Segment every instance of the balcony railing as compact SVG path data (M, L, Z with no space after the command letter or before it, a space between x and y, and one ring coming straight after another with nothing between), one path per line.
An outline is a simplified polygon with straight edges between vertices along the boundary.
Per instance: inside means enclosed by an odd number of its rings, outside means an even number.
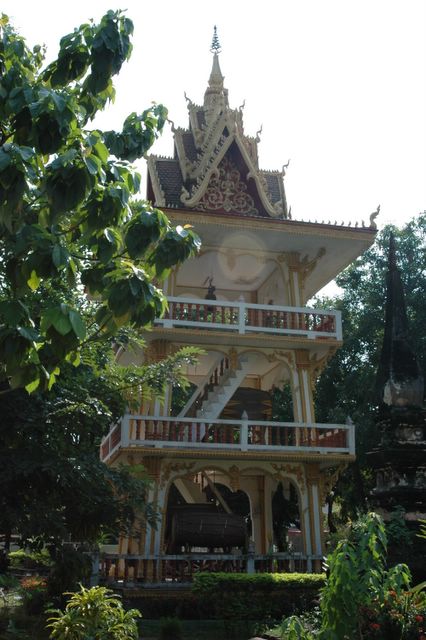
M312 572L315 566L320 564L323 558L317 555L309 555L297 553L275 553L266 555L244 554L217 554L195 553L176 555L149 556L139 555L107 554L101 559L100 574L103 581L110 584L119 583L130 586L146 583L156 584L163 583L171 584L192 582L194 575L203 572L253 573Z
M302 307L290 307L254 304L243 302L232 302L173 297L168 297L168 309L163 318L156 320L154 324L168 328L206 328L224 331L232 331L240 334L257 333L285 335L298 337L303 336L311 339L324 338L342 339L341 316L340 312L335 310L318 310Z
M224 450L240 452L266 451L285 452L305 452L323 454L332 453L355 454L355 437L353 424L342 425L309 423L292 423L240 420L219 420L209 421L205 419L145 416L141 415L126 415L101 442L101 459L106 461L121 448L134 447L144 447L180 450L184 449L205 450Z

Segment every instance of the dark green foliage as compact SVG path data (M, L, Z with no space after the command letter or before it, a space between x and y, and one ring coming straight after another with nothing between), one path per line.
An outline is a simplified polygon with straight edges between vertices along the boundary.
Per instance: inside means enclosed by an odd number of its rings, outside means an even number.
M119 598L111 591L103 587L94 587L88 590L83 587L78 592L72 593L64 611L51 609L48 627L52 630L49 637L53 640L87 640L91 638L110 640L137 640L139 636L137 625L137 619L141 614L135 609L125 611Z
M112 80L131 53L132 22L120 12L108 11L99 24L86 23L61 39L58 58L43 70L43 52L39 46L31 52L3 15L0 21L0 250L0 382L5 390L24 387L29 391L50 389L67 361L77 362L81 348L87 341L110 340L125 325L140 329L152 323L165 310L165 299L157 285L173 266L181 262L198 250L200 241L190 228L172 228L164 214L135 199L139 193L140 177L128 163L144 156L163 128L168 113L162 105L155 105L140 115L133 113L126 119L121 132L90 129L87 124L115 95ZM66 294L67 290L83 291L92 294L90 319L83 308ZM44 300L43 289L58 291L56 298Z
M193 592L203 607L208 606L211 617L228 620L255 620L260 621L278 619L285 614L289 614L311 608L318 597L320 588L324 585L325 578L324 574L253 574L201 573L194 576ZM219 599L216 594L221 594Z
M413 537L407 525L407 522L405 518L405 510L401 507L397 507L391 512L389 521L386 524L386 533L389 545L399 549L403 547L405 552L409 551L409 547L413 546Z
M141 524L138 518L155 521L155 513L145 502L147 481L142 469L108 467L99 460L99 446L102 438L126 411L126 407L134 407L152 392L161 398L166 386L173 383L186 386L180 370L183 365L194 362L194 349L186 348L156 364L141 366L122 367L114 363L116 348L141 349L141 341L129 328L122 328L115 338L115 347L102 341L89 341L62 366L62 373L56 385L49 391L36 391L29 396L23 389L17 389L0 395L0 486L0 531L8 536L17 532L24 542L31 539L33 546L56 545L65 540L95 543L103 532L115 534ZM78 305L87 320L93 315L92 302L70 290L42 287L35 292L33 303L36 310L42 302L47 309L45 316L46 332L68 332L71 325L79 334L83 329L73 310ZM44 358L49 358L49 345L44 345ZM7 310L12 304L5 301L2 307ZM67 300L57 307L56 302L61 299Z
M102 527L108 530L131 526L135 511L139 510L149 518L154 516L144 502L146 482L131 475L128 470L107 468L99 459L98 446L102 436L123 411L124 405L121 395L107 379L92 374L90 367L79 366L78 370L67 364L60 384L49 394L35 394L29 397L24 391L18 390L2 396L0 404L3 419L0 424L0 481L2 488L0 496L0 530L6 534L17 530L24 541L35 538L40 544L67 539L96 541Z
M376 391L376 378L384 332L385 285L388 260L389 237L391 232L395 235L397 264L400 269L406 297L411 346L416 354L425 378L426 369L426 213L422 213L400 230L390 226L384 228L379 234L374 245L335 279L343 292L336 298L317 301L319 305L330 308L336 308L342 311L344 344L336 353L319 379L316 388L316 418L318 422L331 423L344 423L350 415L356 427L357 463L342 474L336 489L336 499L340 503L342 520L356 517L358 511L367 509L366 497L373 485L373 477L368 466L366 455L377 443L378 435L375 425L378 405L378 397Z
M416 640L422 636L426 610L426 594L423 590L424 584L410 589L410 572L405 563L386 569L387 541L384 523L376 513L370 513L354 523L347 539L340 541L331 555L327 558L328 568L328 576L320 598L321 620L320 629L311 634L298 618L292 617L288 619L281 625L279 637L283 640L303 639L340 640L346 638L359 638L383 640Z
M77 591L80 584L88 585L92 571L92 561L90 555L74 548L68 545L62 545L52 548L52 553L53 565L50 571L47 582L47 589L49 597L56 604L63 605L67 598L64 594L71 591Z
M18 567L27 568L45 568L50 566L52 562L49 554L45 548L40 551L32 551L24 549L20 549L15 551L11 551L8 555L9 563L12 568Z
M294 421L293 405L291 387L289 383L284 384L282 389L275 387L271 390L272 400L272 420L280 422L290 422Z

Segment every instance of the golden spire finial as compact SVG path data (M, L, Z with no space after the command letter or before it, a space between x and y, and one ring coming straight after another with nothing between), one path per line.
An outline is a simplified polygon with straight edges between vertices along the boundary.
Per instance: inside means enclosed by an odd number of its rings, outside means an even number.
M217 33L217 28L215 25L214 29L212 42L210 51L213 53L213 62L208 84L204 97L204 109L212 114L217 111L218 108L223 109L228 106L228 102L227 91L224 87L224 77L221 71L219 61L219 54L221 49Z
M217 28L215 24L214 28L212 42L210 50L212 54L219 54L221 51L221 49L217 33Z

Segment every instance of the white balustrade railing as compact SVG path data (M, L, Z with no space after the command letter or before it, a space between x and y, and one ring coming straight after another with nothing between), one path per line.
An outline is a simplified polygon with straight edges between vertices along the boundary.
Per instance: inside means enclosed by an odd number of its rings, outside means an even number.
M204 450L221 449L245 452L266 450L277 451L309 452L322 454L333 453L355 454L355 428L353 424L340 425L334 424L269 422L265 421L235 420L221 420L207 421L202 419L192 418L158 417L127 414L110 432L103 440L101 446L101 458L105 461L121 448L143 446L143 447Z
M208 300L192 298L168 297L168 309L163 318L155 320L155 325L167 328L179 327L184 328L206 328L219 330L232 331L242 334L254 332L260 333L307 337L312 339L321 338L333 338L337 340L342 340L341 314L338 310L320 310L304 307L291 307L255 304L237 301L231 302L220 300Z
M163 555L159 556L131 554L106 554L101 557L100 570L100 575L103 581L109 583L122 583L135 586L139 583L149 583L153 584L166 583L185 583L192 582L193 575L203 572L215 572L220 571L246 573L312 572L315 566L323 562L323 557L318 555L299 553L274 553L265 555L237 553L238 554L225 554L191 553L179 555Z

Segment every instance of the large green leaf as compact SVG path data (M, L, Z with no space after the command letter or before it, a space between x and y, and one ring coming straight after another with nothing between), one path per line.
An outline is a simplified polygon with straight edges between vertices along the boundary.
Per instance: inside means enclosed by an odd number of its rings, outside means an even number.
M69 312L69 319L73 330L76 335L80 340L84 340L86 336L86 327L84 322L80 314L76 311L71 309Z
M11 162L11 157L8 153L7 154L3 148L0 148L0 172L4 170Z

